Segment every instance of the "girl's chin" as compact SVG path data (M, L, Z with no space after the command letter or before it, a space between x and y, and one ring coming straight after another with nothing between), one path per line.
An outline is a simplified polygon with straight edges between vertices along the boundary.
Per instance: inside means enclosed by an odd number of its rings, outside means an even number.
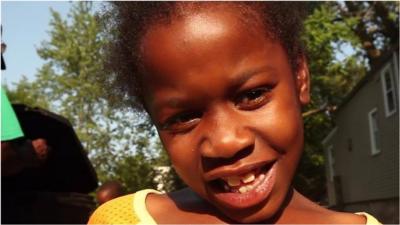
M278 206L275 210L275 208L269 208L269 207L264 209L262 208L253 207L251 208L239 210L223 209L220 208L221 212L228 218L236 223L240 224L261 223L266 223L266 221L270 221L275 215L279 208Z

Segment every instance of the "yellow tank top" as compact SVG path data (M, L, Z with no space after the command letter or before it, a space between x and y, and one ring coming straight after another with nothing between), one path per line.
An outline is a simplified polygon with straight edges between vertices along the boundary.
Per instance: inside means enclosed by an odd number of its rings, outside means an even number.
M145 200L149 193L153 193L162 194L156 190L150 189L145 189L147 190L142 190L133 194L126 195L112 200L105 203L95 210L95 211L91 216L87 224L153 224L157 224L146 209Z
M157 224L147 210L145 202L147 195L151 193L162 194L156 190L150 189L145 189L147 190L142 190L133 194L123 196L112 200L105 203L95 210L95 211L91 216L87 224L147 224L152 225ZM364 212L359 212L354 214L366 216L366 225L376 225L381 224L378 220L369 214Z

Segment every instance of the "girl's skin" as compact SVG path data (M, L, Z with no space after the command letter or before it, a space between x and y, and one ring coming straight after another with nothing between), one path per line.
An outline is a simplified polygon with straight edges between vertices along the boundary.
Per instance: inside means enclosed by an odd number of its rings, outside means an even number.
M166 195L149 195L146 202L149 211L158 223L250 223L254 222L281 223L365 223L365 218L357 215L333 212L316 205L291 188L291 184L303 147L303 123L300 108L309 102L309 72L304 58L300 58L300 65L297 71L293 71L285 51L279 41L267 38L265 27L258 22L251 24L244 22L236 8L230 7L221 7L217 9L205 8L200 11L188 13L181 17L173 17L170 23L151 26L142 40L143 58L145 73L143 80L145 101L145 106L157 127L160 136L174 166L180 176L190 188ZM221 179L245 174L253 171L258 176L263 173L267 178L253 189L243 194L224 191Z

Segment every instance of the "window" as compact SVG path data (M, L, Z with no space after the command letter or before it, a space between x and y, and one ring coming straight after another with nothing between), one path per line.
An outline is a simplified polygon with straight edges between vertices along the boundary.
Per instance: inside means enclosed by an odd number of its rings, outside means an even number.
M395 92L393 75L393 71L391 67L391 63L388 63L384 68L381 73L381 78L383 93L385 112L386 117L390 116L391 115L395 112L396 112L396 96Z
M334 160L332 152L333 148L333 147L331 144L327 149L328 160L329 170L329 178L332 183L334 180L334 174L335 176L334 167Z
M370 111L368 115L369 121L370 132L371 148L371 154L374 155L375 155L381 152L380 145L380 137L378 122L378 112L376 108L374 108L374 109Z

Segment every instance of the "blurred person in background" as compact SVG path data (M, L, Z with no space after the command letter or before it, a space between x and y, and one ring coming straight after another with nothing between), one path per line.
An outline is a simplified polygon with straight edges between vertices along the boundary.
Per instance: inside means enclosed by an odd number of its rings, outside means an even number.
M99 205L100 205L108 201L118 197L122 196L126 194L126 192L124 188L119 181L107 181L99 187L96 195L97 201Z
M88 194L97 188L97 176L81 143L68 120L44 109L36 108L21 104L15 104L11 105L3 88L1 92L2 98L1 107L1 161L2 165L1 180L1 195L1 223L20 223L39 224L50 223L54 224L77 223L81 224L86 222L95 205L94 199ZM6 48L6 43L1 43L1 69L6 70L3 54Z

